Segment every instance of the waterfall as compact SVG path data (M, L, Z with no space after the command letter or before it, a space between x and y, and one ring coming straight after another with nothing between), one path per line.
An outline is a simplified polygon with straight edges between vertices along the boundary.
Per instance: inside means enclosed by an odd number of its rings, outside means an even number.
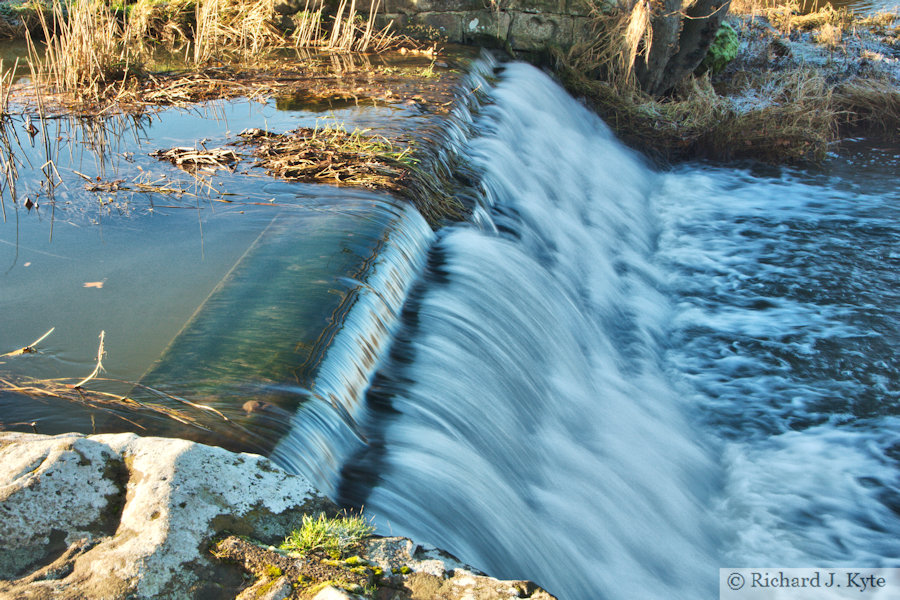
M715 598L720 567L891 566L900 556L900 459L898 430L900 303L896 245L900 208L894 179L868 180L865 188L812 172L729 168L692 164L661 172L618 142L602 122L533 66L477 62L446 127L438 133L433 165L445 175L466 164L457 196L474 207L473 219L430 232L411 210L394 222L326 351L312 390L292 390L306 396L273 456L289 468L305 473L345 505L364 506L384 534L403 534L441 547L497 577L533 579L562 599Z
M497 576L532 578L563 598L613 598L621 577L628 577L626 598L710 598L714 589L716 529L707 513L717 475L707 442L691 423L691 407L674 391L661 366L661 332L672 309L658 289L660 276L650 260L658 229L648 202L659 176L613 138L606 126L532 66L507 65L474 123L478 133L463 151L482 174L483 196L477 223L445 228L431 250L423 280L411 295L409 312L386 364L370 389L367 428L371 444L345 467L341 499L362 505L379 519L383 530L432 541Z
M364 274L366 280L347 282L353 290L345 318L336 323L339 327L323 356L312 390L281 386L282 391L295 393L307 398L292 415L289 430L274 449L271 457L287 470L302 473L311 479L323 493L331 494L343 461L366 441L356 424L361 402L372 375L395 332L399 315L411 284L420 273L433 234L424 220L413 208L397 209L378 253Z

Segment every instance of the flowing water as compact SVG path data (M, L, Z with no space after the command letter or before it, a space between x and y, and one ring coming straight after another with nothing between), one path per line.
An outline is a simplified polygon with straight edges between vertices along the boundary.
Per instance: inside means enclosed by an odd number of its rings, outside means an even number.
M244 169L215 176L220 195L99 204L72 171L100 173L91 156L66 163L55 214L38 180L21 184L43 206L30 211L7 203L8 219L0 230L2 349L16 348L56 325L39 354L3 360L2 371L43 377L83 375L92 368L98 330L107 329L109 376L151 385L231 417L227 425L208 415L206 433L173 429L167 433L263 452L349 505L364 505L383 533L403 534L437 545L495 576L533 579L564 600L715 597L720 566L896 566L900 560L900 198L900 148L871 148L862 141L818 171L690 164L661 172L621 145L601 122L533 66L478 62L460 95L466 100L433 136L442 146L435 163L448 170L463 156L471 172L458 172L459 196L476 205L473 220L432 233L416 213L384 195L274 182ZM284 129L314 122L318 115L241 102L223 105L225 127L167 114L116 151L123 174L160 170L145 152L206 137L211 148L245 125ZM49 432L99 427L71 406L0 392L2 426ZM355 123L390 125L395 110L367 108L342 115ZM24 150L40 166L40 144L30 148Z
M462 225L441 230L388 361L371 386L366 424L370 445L345 466L341 497L377 516L383 529L439 544L497 576L533 578L563 599L716 597L719 567L738 565L891 565L900 560L900 406L897 344L900 340L900 219L900 197L896 189L897 157L887 152L873 170L860 160L835 175L690 165L658 173L616 141L606 127L540 72L523 64L505 66L473 123L474 136L462 150L482 172L484 192L480 226Z

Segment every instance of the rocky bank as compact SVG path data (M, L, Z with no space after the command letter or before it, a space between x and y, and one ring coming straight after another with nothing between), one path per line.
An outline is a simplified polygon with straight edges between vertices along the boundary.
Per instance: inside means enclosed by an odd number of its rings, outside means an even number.
M301 523L303 515L337 512L337 508L302 477L288 474L262 456L232 452L183 440L142 437L132 434L46 436L20 433L1 433L0 446L0 599L235 598L360 598L333 581L310 587L288 577L295 560L264 545L276 544ZM355 593L383 599L472 599L529 598L549 600L553 597L530 582L509 582L489 578L445 553L404 539L372 536L362 541L359 554L369 569L370 586Z

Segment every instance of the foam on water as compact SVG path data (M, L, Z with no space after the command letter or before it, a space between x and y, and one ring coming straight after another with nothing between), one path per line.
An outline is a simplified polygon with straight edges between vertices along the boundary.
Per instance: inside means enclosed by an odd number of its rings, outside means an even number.
M727 441L721 461L726 477L718 517L731 528L734 537L722 550L729 564L804 566L893 566L900 557L900 478L896 464L900 447L900 374L896 346L900 336L900 279L893 250L899 235L900 197L894 187L869 178L868 186L786 171L778 177L755 177L750 172L690 167L668 173L653 200L665 225L658 256L679 307L669 354L671 369L704 406L709 428Z

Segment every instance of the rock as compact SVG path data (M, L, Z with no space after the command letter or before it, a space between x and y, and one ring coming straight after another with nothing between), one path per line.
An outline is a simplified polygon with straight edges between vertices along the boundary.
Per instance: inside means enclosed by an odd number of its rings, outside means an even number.
M301 525L304 514L337 514L337 507L313 489L306 479L285 473L267 459L178 439L142 438L134 434L49 436L0 432L0 599L41 598L109 600L118 599L210 599L224 598L282 600L316 593L313 600L362 600L363 590L378 589L378 597L396 600L499 600L509 598L555 599L532 582L494 580L440 550L403 538L370 536L357 543L358 555L339 560L297 558L274 551L268 544L276 544ZM249 589L242 568L258 579Z
M328 586L324 588L314 596L313 600L363 600L361 597L338 588L332 586Z
M362 600L359 595L364 589L374 598L396 600L501 600L527 597L533 600L556 600L553 596L530 581L510 581L498 580L462 563L451 555L435 548L420 546L411 540L400 537L383 537L372 535L359 541L346 553L351 555L336 559L314 553L302 556L286 555L231 535L217 544L216 553L220 558L242 565L245 571L258 577L258 581L241 595L240 600L251 600L271 589L284 578L298 582L290 598L308 598L314 593L313 600ZM282 600L283 596L275 595L272 600Z
M264 578L259 580L252 586L241 592L234 600L284 600L290 597L293 591L293 586L289 578L283 576L273 580Z
M0 442L0 597L180 598L201 597L229 597L227 591L240 585L239 572L214 560L207 549L214 537L226 531L274 542L298 525L304 513L337 511L335 506L316 492L304 478L285 473L267 459L252 454L240 454L183 440L144 438L131 434L85 436L74 434L55 436L1 433Z

